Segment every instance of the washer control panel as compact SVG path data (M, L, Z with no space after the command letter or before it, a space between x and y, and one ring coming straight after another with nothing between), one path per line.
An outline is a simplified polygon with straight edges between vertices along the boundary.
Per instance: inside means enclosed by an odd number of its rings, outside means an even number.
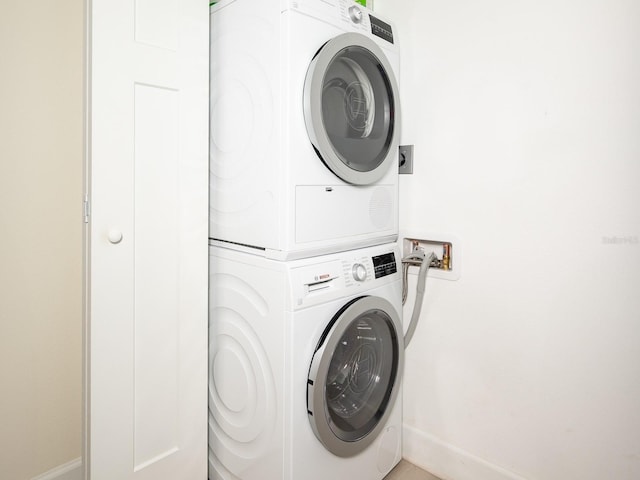
M372 280L384 277L396 273L397 269L396 257L394 252L389 252L374 256L357 258L349 262L343 261L346 284L352 284L354 280L358 283Z
M376 279L379 278L396 273L397 271L397 265L394 253L390 252L385 254L377 256L372 257L372 260L374 268L374 274Z
M370 289L395 282L400 282L398 263L399 253L395 245L382 245L359 249L348 252L340 252L326 256L321 259L314 257L292 261L290 273L293 308L303 308L325 302L331 299L343 297L349 295L365 293Z
M343 274L346 286L355 285L372 280L374 278L373 273L373 266L371 262L371 257L365 256L355 256L349 259L345 257L342 262L343 266Z
M352 267L352 272L353 278L357 281L361 282L365 280L367 276L367 272L366 268L363 264L359 263L355 263Z

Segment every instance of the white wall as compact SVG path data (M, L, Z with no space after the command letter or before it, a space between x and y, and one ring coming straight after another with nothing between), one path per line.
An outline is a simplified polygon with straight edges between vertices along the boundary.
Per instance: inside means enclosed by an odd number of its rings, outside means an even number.
M458 234L465 247L460 281L429 280L422 321L409 349L405 381L405 456L449 480L521 478L543 480L640 479L640 3L635 0L579 0L524 2L500 0L376 0L376 10L395 22L402 53L403 143L415 143L415 175L401 178L401 228L409 232L432 231Z
M82 277L81 272L82 248L82 118L83 0L65 0L53 2L3 2L0 25L0 255L0 478L15 480L28 479L81 456Z

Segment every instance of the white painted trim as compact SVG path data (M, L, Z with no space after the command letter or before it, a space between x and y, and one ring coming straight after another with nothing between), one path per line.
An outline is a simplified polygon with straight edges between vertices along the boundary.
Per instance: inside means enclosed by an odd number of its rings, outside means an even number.
M56 467L31 479L32 480L82 480L83 476L82 465L82 458L78 458Z
M448 444L437 438L426 433L405 425L403 429L403 457L410 462L426 470L443 479L468 480L526 480L524 477L495 464L475 456L455 446Z

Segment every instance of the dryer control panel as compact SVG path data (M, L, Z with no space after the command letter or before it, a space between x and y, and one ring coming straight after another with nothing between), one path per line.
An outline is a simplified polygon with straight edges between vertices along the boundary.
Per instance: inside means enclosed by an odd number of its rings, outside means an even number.
M393 44L394 42L392 28L389 24L377 18L372 15L369 15L371 24L371 33Z

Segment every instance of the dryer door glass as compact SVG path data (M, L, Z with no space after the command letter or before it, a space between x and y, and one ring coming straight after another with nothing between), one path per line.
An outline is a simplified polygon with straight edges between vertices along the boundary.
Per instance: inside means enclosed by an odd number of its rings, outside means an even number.
M378 297L361 297L346 305L329 324L314 356L310 370L307 397L311 424L316 435L329 451L339 456L352 456L366 448L373 441L384 426L392 408L399 389L399 376L402 367L403 351L399 317L389 302Z
M370 171L379 167L386 157L390 148L394 125L392 114L394 107L394 100L391 95L388 78L379 61L369 50L361 47L348 47L339 52L333 59L325 75L322 96L322 114L325 128L334 150L342 162L350 168L362 172Z
M332 171L347 182L357 184L370 184L380 179L397 157L397 89L390 65L384 53L373 41L360 34L345 34L329 42L318 53L308 72L305 88L305 114L308 134L319 156Z

